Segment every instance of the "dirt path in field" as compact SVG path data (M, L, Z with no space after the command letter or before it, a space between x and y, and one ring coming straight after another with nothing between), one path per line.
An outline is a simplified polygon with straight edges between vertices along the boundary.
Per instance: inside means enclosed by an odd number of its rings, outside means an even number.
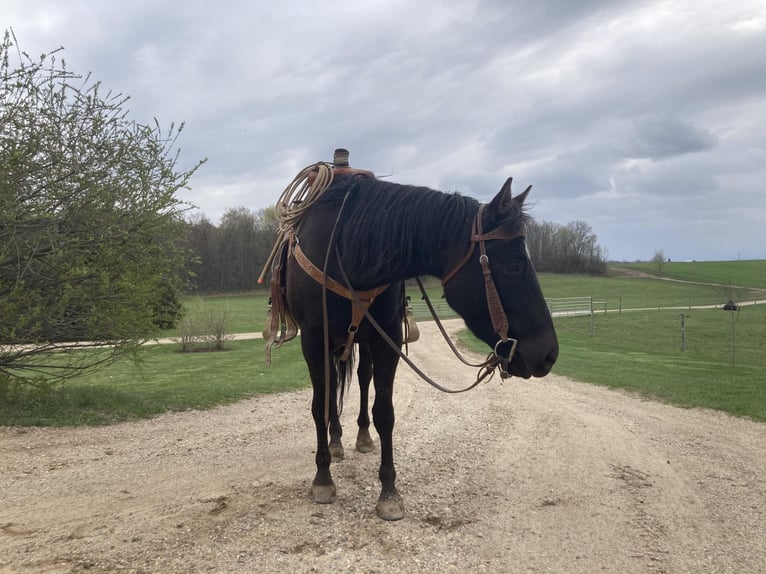
M378 454L362 455L352 451L355 391L346 403L347 458L333 466L339 497L335 505L317 506L307 499L313 468L313 434L307 391L252 399L210 411L169 414L152 420L103 428L55 429L0 429L0 572L363 572L367 573L564 572L766 572L766 426L713 412L675 408L554 376L532 381L493 381L465 395L447 396L429 388L402 365L397 383L395 453L408 516L396 523L386 523L375 517ZM410 347L412 357L436 377L460 386L473 375L449 358L431 325L423 324L421 341Z
M762 288L736 285L696 281L680 279L658 275L626 267L613 266L611 269L615 277L628 278L644 278L661 280L670 282L708 286L721 289L724 294L730 289L745 290L753 294L766 293L766 289Z

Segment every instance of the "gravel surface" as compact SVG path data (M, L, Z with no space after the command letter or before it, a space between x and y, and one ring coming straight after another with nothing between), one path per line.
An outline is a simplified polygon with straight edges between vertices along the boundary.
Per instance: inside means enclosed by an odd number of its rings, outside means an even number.
M169 414L147 421L97 428L50 429L0 428L0 572L362 572L366 573L471 572L722 572L743 573L766 572L766 425L713 412L676 408L552 375L540 380L494 380L464 395L444 395L424 384L403 364L396 382L395 458L407 516L391 524L377 519L374 509L379 490L377 472L379 451L364 455L353 451L356 391L351 392L344 415L346 458L332 466L339 497L334 505L315 505L307 498L314 471L314 433L308 391L261 397L208 411ZM421 340L410 346L410 355L434 377L458 387L476 375L453 360L432 325L421 324Z

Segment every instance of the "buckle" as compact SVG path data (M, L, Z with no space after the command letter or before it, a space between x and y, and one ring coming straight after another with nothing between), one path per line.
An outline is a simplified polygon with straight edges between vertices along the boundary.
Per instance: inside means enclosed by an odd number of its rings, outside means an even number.
M503 380L512 376L509 371L509 367L517 348L518 340L511 338L504 339L506 340L501 339L496 343L493 351L499 362L500 375ZM506 356L503 355L500 350L500 346L507 343L510 343L510 347Z

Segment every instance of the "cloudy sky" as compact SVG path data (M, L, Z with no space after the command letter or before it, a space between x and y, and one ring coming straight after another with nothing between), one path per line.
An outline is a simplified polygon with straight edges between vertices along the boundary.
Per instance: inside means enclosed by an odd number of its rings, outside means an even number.
M34 56L62 46L69 69L101 81L104 88L131 96L127 106L136 121L187 122L179 144L186 164L208 158L182 197L215 222L226 209L242 206L255 210L273 204L300 168L320 160L330 160L336 146L350 149L352 165L389 175L389 180L454 191L488 201L510 175L519 191L532 184L535 218L565 224L576 219L588 222L612 260L650 259L659 248L671 259L766 259L766 0L534 0L347 0L329 1L75 0L3 0L0 6L0 29L13 28L21 48Z

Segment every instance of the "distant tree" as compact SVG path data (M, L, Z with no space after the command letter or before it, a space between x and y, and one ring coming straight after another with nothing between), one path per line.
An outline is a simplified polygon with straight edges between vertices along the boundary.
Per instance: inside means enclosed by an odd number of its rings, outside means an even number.
M543 221L530 223L527 234L527 245L532 259L537 270L545 272L570 273L603 274L606 270L606 251L598 245L597 238L590 225L582 221L574 221L564 225Z
M246 291L253 288L257 283L258 270L255 259L257 240L257 220L254 213L243 207L228 209L222 217L219 228L220 238L220 248L219 255L221 260L223 277L222 282L223 291L232 292Z
M220 250L220 230L204 216L196 215L187 220L185 236L190 255L187 261L187 273L191 290L197 293L213 293L221 290L221 261L219 256Z
M184 172L176 167L178 152L171 153L183 125L163 131L157 122L147 126L129 120L123 107L128 97L102 93L100 84L69 72L57 49L34 60L15 47L16 38L9 30L0 46L0 384L59 380L112 361L130 351L157 328L173 324L180 314L180 271L184 262L181 215L186 209L175 193L186 185L200 164ZM73 341L88 341L77 346L110 344L107 350L97 353L74 352Z
M202 215L187 221L187 235L193 258L191 284L197 293L248 291L261 288L257 283L257 278L267 260L275 241L278 228L275 206L271 206L254 212L243 207L227 209L222 218L217 227ZM604 274L606 270L606 251L598 245L597 238L589 224L582 221L573 221L566 225L542 221L537 222L532 221L527 231L527 245L537 271L564 273Z
M654 256L652 257L651 262L656 264L657 266L658 273L661 274L663 265L665 263L666 259L663 249L658 249L654 251Z
M275 241L278 224L274 205L254 212L244 207L230 208L224 214L219 225L215 226L205 216L195 216L187 221L186 237L188 246L192 255L189 266L192 290L197 293L219 293L248 291L263 288L257 284L257 279L269 255Z

